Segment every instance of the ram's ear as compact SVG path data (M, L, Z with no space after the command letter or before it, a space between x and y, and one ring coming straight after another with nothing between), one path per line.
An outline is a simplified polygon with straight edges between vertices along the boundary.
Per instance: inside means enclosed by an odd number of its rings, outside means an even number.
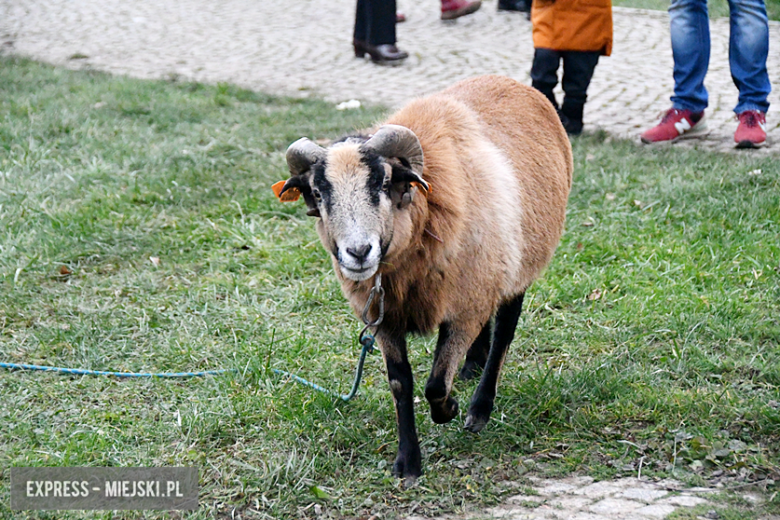
M288 202L297 201L301 195L301 191L298 185L301 179L293 177L285 181L280 181L271 186L274 193L281 202Z
M431 188L430 184L414 171L408 168L402 167L404 168L394 167L391 183L404 182L408 182L410 185L420 187L426 196L431 192Z

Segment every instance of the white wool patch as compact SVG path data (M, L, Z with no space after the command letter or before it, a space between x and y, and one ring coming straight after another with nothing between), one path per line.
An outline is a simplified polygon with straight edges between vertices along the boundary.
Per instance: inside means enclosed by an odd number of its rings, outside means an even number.
M482 205L485 209L489 228L483 231L493 235L494 243L502 245L501 253L493 259L503 264L504 277L501 289L503 298L515 295L520 282L523 236L521 223L523 210L521 206L521 188L518 178L510 161L502 151L492 143L486 140L478 145L475 155L481 158L480 162L488 166L484 181L490 184L483 187L482 197L488 197L488 203Z

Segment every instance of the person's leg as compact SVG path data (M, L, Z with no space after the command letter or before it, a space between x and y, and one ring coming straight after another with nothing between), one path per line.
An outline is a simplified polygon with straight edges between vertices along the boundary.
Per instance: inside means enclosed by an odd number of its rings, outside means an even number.
M369 22L367 41L370 45L376 46L383 45L394 45L396 42L396 0L366 0L367 16Z
M674 109L691 111L696 113L704 111L708 104L708 95L704 83L710 56L710 37L707 5L706 0L672 0L669 8L671 36L674 64L673 76L675 83L674 94L671 98Z
M540 48L536 48L534 54L531 72L532 86L546 96L557 110L558 104L555 98L553 91L558 82L557 71L560 63L561 53L552 49Z
M599 51L589 52L566 51L562 53L563 61L563 70L562 85L565 95L561 110L561 118L568 133L576 135L582 132L584 106L587 99L587 90L600 55Z
M367 42L368 25L368 21L366 7L366 0L357 0L355 23L353 35L353 39L358 42Z
M769 107L768 96L771 90L767 69L767 61L769 42L768 19L764 0L729 0L730 14L730 34L729 59L732 78L739 91L738 103L735 109L736 114L749 110L755 110L766 113Z

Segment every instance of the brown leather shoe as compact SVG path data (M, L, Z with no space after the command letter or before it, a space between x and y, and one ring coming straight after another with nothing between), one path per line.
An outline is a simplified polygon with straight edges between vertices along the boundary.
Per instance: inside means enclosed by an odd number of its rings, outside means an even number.
M373 62L379 64L398 64L408 57L408 53L399 49L395 44L386 44L373 46L363 41L353 40L353 45L356 57L363 57L367 54L369 54Z

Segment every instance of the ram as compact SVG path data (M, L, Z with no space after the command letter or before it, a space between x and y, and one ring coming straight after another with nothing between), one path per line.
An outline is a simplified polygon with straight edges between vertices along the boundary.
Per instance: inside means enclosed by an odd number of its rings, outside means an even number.
M511 79L499 76L481 76L460 82L439 93L410 102L369 135L348 136L324 149L304 137L292 144L286 154L291 177L274 185L281 201L297 200L302 194L310 216L317 217L317 231L331 258L343 291L356 313L361 313L379 276L386 294L384 319L374 332L383 355L396 410L399 444L393 471L409 486L421 473L421 457L413 409L413 377L407 354L406 335L438 332L438 340L425 392L433 422L446 423L456 417L460 405L450 394L459 363L466 357L459 376L468 380L481 372L481 378L468 408L464 429L477 433L485 426L493 409L499 374L518 322L526 290L549 263L563 231L573 166L570 143L553 107L541 94Z

